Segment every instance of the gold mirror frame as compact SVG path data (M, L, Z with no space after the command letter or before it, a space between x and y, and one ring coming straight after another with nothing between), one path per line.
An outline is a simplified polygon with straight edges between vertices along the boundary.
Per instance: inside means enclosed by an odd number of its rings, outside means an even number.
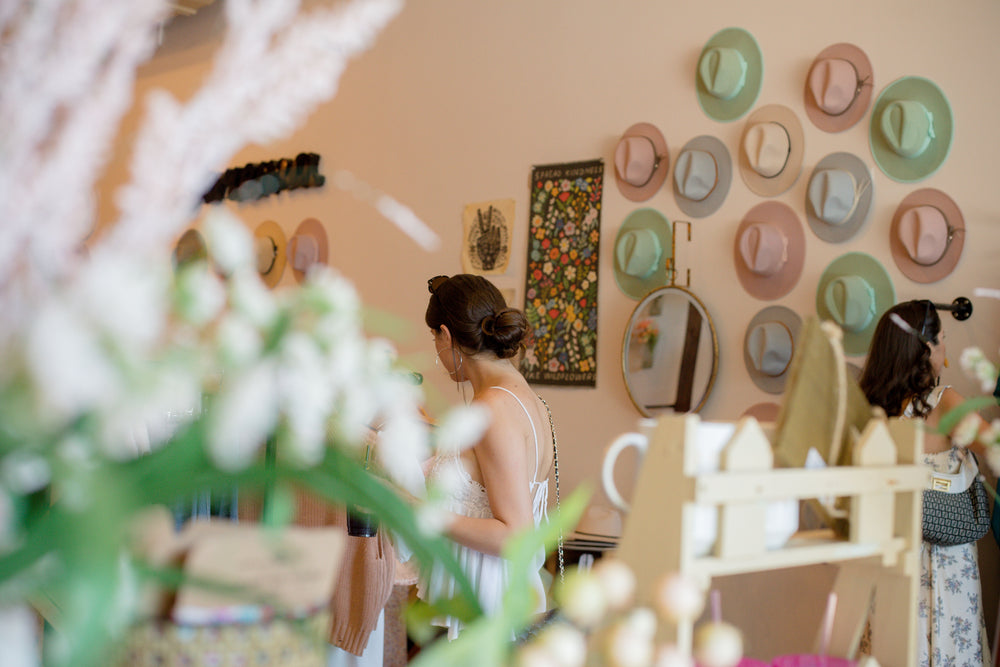
M689 398L693 407L679 412L697 412L701 410L712 390L717 375L719 355L717 333L711 316L702 301L689 290L673 284L652 290L641 299L631 314L623 336L621 356L621 367L627 391L634 406L644 417L655 417L659 414L670 411L676 412L677 399L673 405L654 406L655 412L636 396L636 391L630 378L630 361L635 361L634 357L637 353L630 350L635 328L640 316L652 308L653 301L665 295L680 293L686 300L689 306L696 309L703 319L708 322L712 349L711 369L707 384L694 406L695 394L693 387ZM703 333L698 331L698 350L701 349ZM682 350L679 366L683 366L685 359ZM677 374L679 378L684 368L680 368ZM694 368L691 373L694 382ZM700 353L696 349L695 358ZM642 348L637 349L641 355ZM650 349L650 356L654 352Z

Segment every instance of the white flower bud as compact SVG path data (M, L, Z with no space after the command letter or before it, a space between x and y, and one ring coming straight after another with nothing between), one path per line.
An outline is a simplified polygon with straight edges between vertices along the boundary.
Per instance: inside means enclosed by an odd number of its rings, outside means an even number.
M724 622L709 622L701 625L694 634L694 656L698 663L704 667L735 667L743 655L742 635L736 627Z
M626 608L632 601L636 585L635 575L627 564L619 559L612 557L606 557L599 560L593 567L593 572L601 584L611 610L620 610Z
M700 587L690 579L676 573L671 573L663 577L656 585L656 589L654 593L655 606L664 619L675 621L688 620L692 621L700 615L704 607L705 599L704 593Z
M602 586L596 577L591 573L573 569L566 574L564 583L558 588L558 595L563 613L573 622L582 628L590 628L598 624L604 617L608 607L607 599Z

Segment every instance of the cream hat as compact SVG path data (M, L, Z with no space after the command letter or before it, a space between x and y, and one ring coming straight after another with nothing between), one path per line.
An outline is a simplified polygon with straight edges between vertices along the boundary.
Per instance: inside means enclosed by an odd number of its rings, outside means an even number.
M794 112L786 106L772 104L760 108L752 113L746 122L741 140L740 167L742 178L750 190L759 195L767 197L779 195L789 189L795 182L800 174L804 151L804 136L801 124Z
M273 288L280 282L286 263L286 238L283 230L277 222L269 220L259 224L254 232L254 249L257 268L261 278L267 286Z

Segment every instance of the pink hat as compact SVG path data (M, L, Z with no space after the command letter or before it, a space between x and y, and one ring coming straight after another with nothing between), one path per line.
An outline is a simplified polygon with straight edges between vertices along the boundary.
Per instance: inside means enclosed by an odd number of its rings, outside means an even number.
M802 225L796 213L786 203L769 201L757 205L746 214L736 232L734 252L737 275L744 289L754 297L764 300L773 300L785 296L796 284L802 272L805 253L805 237Z
M315 264L328 264L329 246L326 232L322 223L314 218L307 218L300 223L288 244L288 253L295 280L299 283L303 282L309 269Z
M649 123L641 122L633 125L626 130L616 146L614 160L616 182L622 195L632 201L643 201L651 198L662 185L669 170L669 152L665 138L657 127Z
M754 417L757 421L762 423L767 422L776 422L781 407L779 404L771 402L762 402L749 406L741 415L741 417L747 416Z
M813 62L806 79L804 95L805 110L812 123L821 130L828 132L840 132L854 126L866 113L871 103L874 85L872 65L866 53L857 46L846 43L838 43L823 49Z
M964 244L965 223L958 205L947 194L932 188L924 188L911 193L898 206L893 218L890 233L890 248L896 265L905 276L918 283L931 283L941 280L954 270L961 256Z

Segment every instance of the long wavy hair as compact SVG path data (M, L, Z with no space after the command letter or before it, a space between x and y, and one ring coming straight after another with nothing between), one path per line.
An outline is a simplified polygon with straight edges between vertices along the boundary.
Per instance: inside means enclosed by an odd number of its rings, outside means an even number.
M464 351L474 354L488 350L501 359L514 357L523 347L529 332L528 320L520 310L508 307L500 291L490 282L481 276L469 274L458 274L450 277L438 276L427 281L431 294L425 314L425 323L435 332L444 324L451 333L453 341Z
M900 416L908 403L912 403L914 412L923 418L932 410L927 398L939 381L931 364L929 343L939 344L941 322L934 304L927 300L912 300L895 305L882 316L875 329L866 362L859 381L861 388L872 405L882 407L889 417ZM909 330L893 321L891 314L897 314L908 326Z

